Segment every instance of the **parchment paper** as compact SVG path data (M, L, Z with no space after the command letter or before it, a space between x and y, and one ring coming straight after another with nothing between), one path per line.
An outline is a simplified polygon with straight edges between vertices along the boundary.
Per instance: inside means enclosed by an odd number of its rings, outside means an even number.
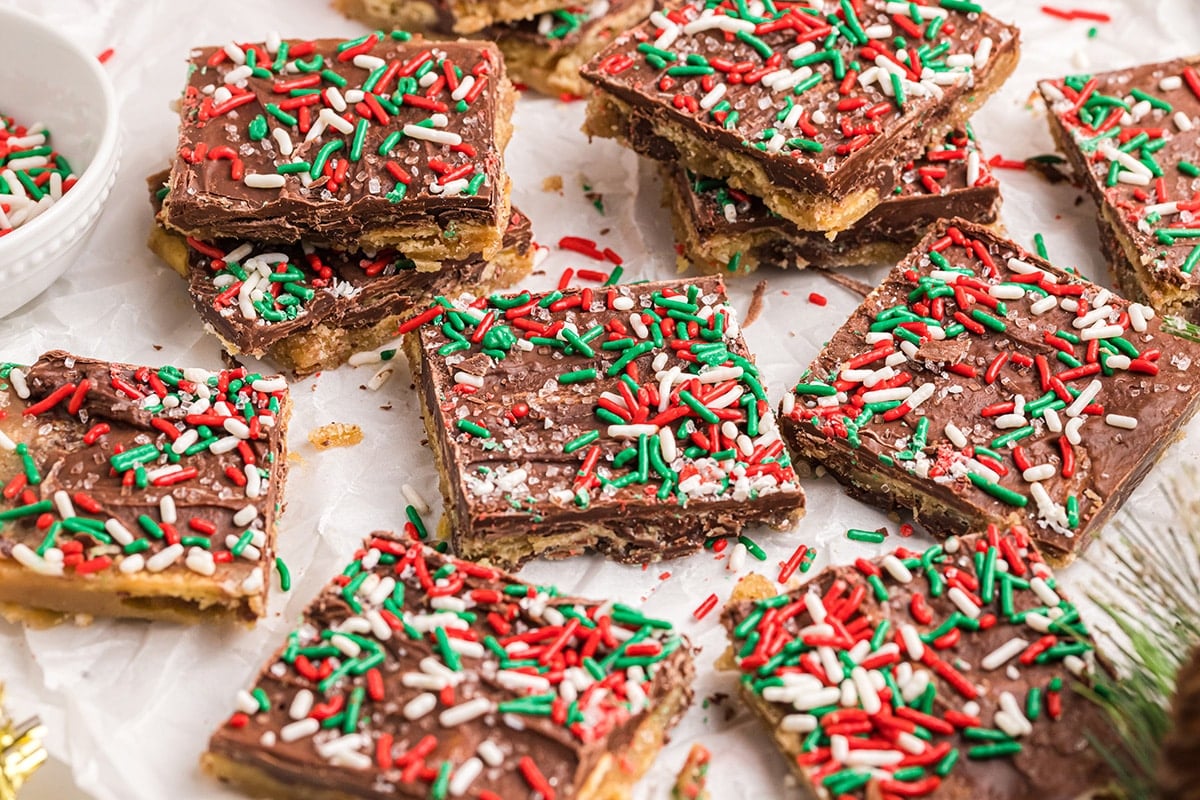
M95 800L152 800L233 797L199 772L196 762L210 733L233 709L233 693L247 684L317 591L342 565L366 531L403 525L402 483L411 483L437 506L436 480L405 363L399 362L394 378L376 393L362 389L372 370L345 368L296 385L291 444L295 454L278 546L297 578L290 595L274 594L269 617L251 632L119 621L30 632L0 622L0 678L9 682L14 713L40 713L50 726L49 748L60 765L30 787L28 799L78 797L69 776ZM342 18L322 0L211 0L198 4L160 0L0 0L42 14L91 51L116 50L108 66L121 104L124 154L120 176L89 251L49 292L0 324L0 350L5 360L30 360L54 346L113 360L218 367L217 342L202 332L179 279L142 246L152 220L142 179L165 165L173 150L176 118L167 106L182 88L190 46L259 39L272 29L288 36L354 36L365 29ZM711 592L726 596L736 578L710 552L644 569L617 566L592 557L528 565L522 577L553 582L578 595L648 602L649 613L670 617L700 646L697 702L640 788L639 798L664 798L691 742L700 740L716 754L710 773L715 797L725 800L786 797L784 763L733 697L735 678L711 668L726 643L715 612L702 622L691 620L692 609ZM518 104L515 136L508 152L516 202L532 217L538 240L552 247L565 234L593 237L625 257L627 279L671 276L675 270L673 244L653 168L607 140L590 143L578 132L584 106L528 96ZM1035 0L989 0L988 9L1023 28L1023 60L1017 73L976 118L975 127L988 153L1019 159L1053 150L1041 112L1030 99L1037 78L1190 54L1200 40L1200 13L1194 0L1060 0L1059 4L1109 12L1115 18L1089 39L1090 22L1064 22L1042 14ZM768 280L764 314L745 331L776 401L859 300L819 273L764 272L730 285L735 304L745 313L756 280ZM1053 261L1109 283L1097 247L1093 206L1077 188L1003 170L1004 222L1014 239L1031 248L1033 233L1043 231ZM880 551L845 540L844 529L898 525L848 497L829 479L807 482L808 514L793 532L753 534L770 556L759 568L770 576L801 541L818 548L815 568ZM1154 485L1186 463L1200 464L1200 424L1193 424L1128 503L1144 521L1162 522L1167 511ZM367 437L359 447L318 453L305 441L308 430L331 421L358 423ZM582 257L553 251L529 286L548 286L566 266L593 267ZM600 215L580 189L584 180L603 196L605 213ZM563 194L543 192L543 178L563 176ZM1087 566L1067 570L1063 582L1078 587ZM824 309L806 301L814 290L830 299ZM884 271L850 272L858 279L876 281Z

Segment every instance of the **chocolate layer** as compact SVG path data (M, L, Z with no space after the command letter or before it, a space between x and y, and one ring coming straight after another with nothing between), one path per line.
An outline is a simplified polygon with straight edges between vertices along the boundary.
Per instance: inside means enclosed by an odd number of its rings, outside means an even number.
M1075 606L1053 587L1053 577L1021 529L1008 534L948 541L923 553L902 549L884 558L826 570L805 587L780 595L732 603L724 615L742 676L741 692L813 797L927 797L933 800L1076 800L1105 785L1111 776L1093 742L1113 740L1102 710L1074 687L1089 684L1095 667L1092 642Z
M1048 559L1065 562L1082 550L1138 483L1196 410L1195 383L1200 345L1171 335L1149 307L1129 303L1077 276L1060 270L978 226L956 221L939 225L883 282L835 335L784 402L781 425L799 457L822 464L854 493L880 506L906 508L937 534L980 530L989 523L1026 525Z
M89 359L54 351L45 354L30 368L6 363L0 371L5 386L0 398L0 461L5 467L0 536L0 563L21 564L33 576L59 579L64 600L29 604L64 613L90 614L97 608L123 616L170 616L181 608L251 621L263 615L274 546L274 520L281 504L286 467L286 423L290 407L285 383L279 378L249 375L244 368L215 372L166 366L157 370ZM128 604L117 612L107 598L81 606L77 587L91 588L98 594L119 594ZM2 601L21 604L20 575L9 575Z
M1115 279L1163 313L1178 314L1194 322L1200 320L1200 278L1194 271L1200 260L1200 244L1194 239L1196 211L1200 211L1200 151L1194 130L1200 122L1200 75L1195 71L1200 59L1193 57L1099 74L1044 81L1038 86L1051 111L1048 118L1054 137L1100 208L1098 226L1121 245L1107 254Z
M848 6L827 0L814 9L806 2L777 2L777 11L760 17L732 7L714 15L700 0L693 0L628 32L589 63L582 74L602 91L590 109L589 133L619 137L643 155L730 180L735 187L763 198L771 209L810 230L843 230L865 214L899 183L901 166L946 132L964 112L994 90L1016 63L1017 30L977 11L927 9L920 24L905 14L888 14L885 0L857 4L858 14L845 17ZM813 204L830 206L828 217L852 198L853 205L836 211L844 225L819 226ZM903 57L893 49L895 35L924 44ZM909 65L918 58L922 68Z
M508 216L508 181L502 155L510 130L511 96L499 50L487 43L411 41L400 33L380 39L377 33L346 42L332 39L201 48L193 52L188 86L181 101L179 147L164 204L165 223L202 241L239 237L265 243L299 241L351 250L395 245L417 261L466 258L481 250L486 258L498 251ZM252 54L256 67L239 64Z
M800 515L804 503L758 375L720 281L712 278L490 298L470 309L471 297L434 307L401 328L420 328L405 342L424 404L427 431L444 477L448 528L458 554L512 566L538 555L563 558L593 548L621 561L634 563L680 556L698 549L708 537L737 532L754 523L786 528Z
M679 168L671 168L664 174L667 192L685 252L681 256L681 264L695 263L702 271L738 274L755 270L759 264L796 268L812 266L852 266L876 263L868 260L882 249L908 251L936 220L957 217L988 225L998 217L1001 199L999 185L985 163L975 142L964 132L955 132L921 158L907 164L893 193L855 225L832 240L819 232L803 231L768 210L761 200L732 188L723 180L699 176Z
M306 796L362 798L447 796L481 798L535 796L583 799L628 789L646 768L691 699L692 658L688 642L665 621L648 618L632 607L561 597L554 587L536 587L494 570L443 556L426 547L378 532L363 545L341 578L330 584L307 609L302 624L260 673L253 693L238 693L238 712L213 735L205 763L220 777L229 777L256 796Z

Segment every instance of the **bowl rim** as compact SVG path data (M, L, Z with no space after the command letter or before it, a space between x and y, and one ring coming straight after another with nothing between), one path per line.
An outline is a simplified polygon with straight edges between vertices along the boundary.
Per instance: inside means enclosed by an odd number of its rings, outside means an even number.
M72 190L37 217L0 238L0 256L6 255L8 251L16 250L36 239L60 218L68 219L70 214L83 213L84 195L90 194L93 187L102 192L103 186L111 177L108 173L116 166L113 162L116 155L119 132L119 117L115 91L110 78L96 57L36 15L19 9L0 7L0 19L15 19L37 28L60 46L75 53L98 84L104 101L104 128L94 156L86 168L78 176Z

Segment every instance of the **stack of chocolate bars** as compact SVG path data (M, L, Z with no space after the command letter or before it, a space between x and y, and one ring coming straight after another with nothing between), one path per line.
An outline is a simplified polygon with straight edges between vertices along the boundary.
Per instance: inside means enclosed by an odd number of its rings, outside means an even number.
M335 0L335 5L346 15L372 26L393 27L447 36L463 36L495 42L504 53L513 81L548 95L578 97L587 95L589 84L580 77L580 68L617 35L645 19L654 6L654 0L591 0L565 5L563 0L506 0L499 2L473 2L463 0Z
M405 313L435 296L512 284L531 270L533 250L528 219L511 208L503 153L510 136L513 94L500 51L488 42L425 42L399 30L389 35L377 32L352 40L274 40L200 48L192 53L188 83L180 103L180 141L169 175L151 180L159 210L150 246L187 280L195 308L230 353L269 357L299 375L335 367L355 352L375 348L389 340Z
M733 4L691 0L652 14L647 22L625 33L584 67L582 75L598 89L589 104L586 133L616 139L661 164L683 260L707 272L748 273L761 264L799 267L864 264L898 260L936 219L958 216L988 225L996 219L1000 196L967 124L971 114L1007 79L1018 59L1018 31L985 14L976 2L945 0L937 4L894 3L881 0Z

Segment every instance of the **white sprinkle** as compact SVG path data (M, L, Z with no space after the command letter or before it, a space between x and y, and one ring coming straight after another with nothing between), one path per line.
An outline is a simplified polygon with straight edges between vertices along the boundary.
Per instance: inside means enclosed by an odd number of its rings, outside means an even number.
M1137 173L1129 171L1120 171L1117 176L1118 182L1141 187L1147 186L1150 184L1152 176L1147 173Z
M827 617L827 612L823 603L821 596L811 589L806 593L804 601L807 610L815 623L820 624L824 623Z
M1002 415L995 420L994 424L996 428L1003 430L1024 427L1027 423L1026 419L1022 414L1010 413Z
M17 543L12 548L11 555L19 563L26 568L45 576L61 576L63 572L63 566L61 562L55 562L40 556L32 549L23 543ZM48 556L50 551L46 551Z
M786 732L805 733L809 733L816 729L818 725L818 720L814 715L808 714L790 714L783 717L779 724L779 729Z
M454 375L454 379L456 383L464 384L479 389L484 388L484 378L470 374L463 371L457 371Z
M1102 383L1098 380L1092 380L1089 384L1063 412L1070 417L1076 417L1080 414L1086 406L1090 405L1102 389Z
M924 653L925 645L921 640L918 632L915 627L910 624L903 624L900 629L901 637L909 657L912 661L918 661Z
M748 551L744 544L737 542L731 549L730 554L726 561L726 566L727 570L735 573L739 572L743 569L746 559Z
M674 432L669 428L664 428L659 431L658 437L659 439L660 450L664 461L669 465L674 461L677 456L677 444Z
M418 139L449 146L456 146L462 143L461 136L456 133L424 127L413 124L406 124L402 132L411 138ZM464 84L460 84L460 90ZM354 126L350 126L352 132Z
M1056 410L1052 408L1047 408L1042 415L1048 429L1053 433L1059 433L1063 430L1063 426L1061 420Z
M251 77L253 73L251 68L247 65L241 65L229 71L224 78L224 83L228 85L236 85L246 80Z
M1145 312L1147 307L1139 303L1132 303L1128 308L1129 317L1131 326L1135 332L1141 333L1147 331L1147 316Z
M1161 91L1172 91L1181 88L1182 84L1183 84L1182 77L1178 75L1170 75L1162 78L1159 83L1159 87Z
M904 386L865 392L862 396L864 403L869 404L885 402L902 401L907 399L914 393L912 389Z
M962 448L968 445L968 439L958 426L951 422L946 424L944 431L946 436L956 448Z
M6 434L2 431L0 431L0 450L11 452L15 451L16 447L16 443Z
M244 50L234 42L230 42L223 47L224 53L236 64L241 65L245 64L246 58Z
M320 730L320 723L315 719L311 718L308 718L292 722L280 729L279 733L279 737L282 742L288 743L312 736Z
M1023 298L1025 294L1025 290L1020 285L1014 284L998 284L992 285L989 289L989 295L995 298L1003 300L1018 300Z
M1027 641L1018 637L1014 637L985 656L980 663L981 668L987 671L991 671L999 668L1021 653L1028 645Z
M1070 444L1077 445L1082 442L1080 430L1087 418L1081 416L1071 418L1067 422L1064 429L1064 433Z
M284 175L280 174L271 174L249 173L244 176L243 182L250 188L263 189L271 189L282 188L285 184L286 180Z
M228 432L239 439L248 439L250 435L250 431L248 425L237 418L233 417L227 417L223 422L223 428Z
M727 89L727 84L723 82L716 84L713 89L706 94L699 102L700 109L708 110L714 107L721 99L724 95Z
M68 493L61 489L54 492L53 497L54 504L59 516L64 519L68 519L76 516L74 505Z
M1082 330L1079 335L1081 340L1087 341L1097 339L1104 339L1118 337L1122 335L1126 330L1121 326L1116 324L1109 324L1107 325L1098 325Z
M289 715L292 720L300 720L306 718L310 712L314 704L314 696L311 690L303 688L296 693L289 707Z
M30 391L27 384L25 374L20 368L12 368L9 374L9 379L19 399L24 400L30 398Z
M1173 114L1172 118L1177 128L1182 132L1189 132L1195 128L1195 125L1190 117L1184 111L1177 111Z
M993 40L989 37L983 37L980 41L975 51L974 58L974 65L976 69L982 69L986 66L991 54L993 47Z
M1053 295L1048 295L1036 301L1030 305L1030 311L1035 315L1040 315L1052 310L1058 305L1058 299Z
M449 795L456 797L463 796L482 772L484 767L483 762L478 758L472 757L463 763L454 773L448 785Z
M956 586L950 588L946 595L963 614L972 619L978 618L980 614L980 609L968 595L960 588Z
M881 564L886 571L898 582L904 584L910 583L913 578L912 573L900 559L893 555L889 554L882 559Z
M905 758L905 754L897 750L879 750L857 749L849 751L843 762L846 767L881 767L894 766ZM868 711L868 713L878 713Z
M1138 424L1138 420L1130 416L1115 414L1107 414L1104 421L1109 425L1115 427L1131 430L1135 429Z
M176 543L168 547L151 557L146 562L146 570L152 573L158 573L165 570L177 562L184 554L184 548L182 544Z
M185 561L185 566L190 570L198 574L210 577L215 574L216 566L212 553L200 547L193 547L188 552Z
M607 435L612 438L621 438L636 439L643 435L652 436L657 435L659 430L658 426L647 424L632 424L630 425L609 425L607 429Z
M258 509L252 505L247 505L236 512L233 518L233 522L236 526L245 527L251 524L258 517Z
M731 33L742 31L752 34L756 27L755 23L745 20L718 14L708 15L689 22L683 26L683 33L689 36L699 32L716 29Z
M935 385L931 382L927 382L918 387L905 401L910 409L915 409L932 397L935 391Z
M860 666L856 666L851 672L851 678L857 691L860 703L864 711L869 715L877 714L882 709L882 704L875 689L870 680L867 670Z
M256 499L261 495L262 485L262 479L258 467L253 464L245 464L243 470L247 480L247 484L245 488L246 496L251 499Z
M464 99L471 91L476 81L474 75L466 75L459 84L456 90L452 92L451 96L456 102Z
M495 767L500 766L504 761L504 754L500 747L492 740L485 740L478 745L477 752L479 756L488 766Z
M405 718L410 721L418 720L433 711L437 704L437 698L434 694L427 692L422 692L416 696L405 705L402 712Z
M373 71L386 64L385 60L377 56L374 56L363 53L355 56L352 62L355 66L369 71Z
M404 495L408 503L421 515L427 515L430 511L430 507L421 494L413 487L410 484L404 483L401 488Z
M1057 470L1053 464L1043 464L1033 466L1023 472L1022 476L1025 481L1032 483L1039 481L1052 479L1057 473Z
M484 697L478 697L445 710L438 716L439 723L444 727L451 728L464 724L489 713L493 710L491 701Z
M1052 608L1059 606L1062 602L1060 597L1049 585L1043 577L1035 577L1030 580L1030 587L1044 604Z
M119 569L123 574L134 574L142 571L145 567L145 558L141 553L136 553L123 559L120 564ZM14 547L14 556L16 555L16 551Z

